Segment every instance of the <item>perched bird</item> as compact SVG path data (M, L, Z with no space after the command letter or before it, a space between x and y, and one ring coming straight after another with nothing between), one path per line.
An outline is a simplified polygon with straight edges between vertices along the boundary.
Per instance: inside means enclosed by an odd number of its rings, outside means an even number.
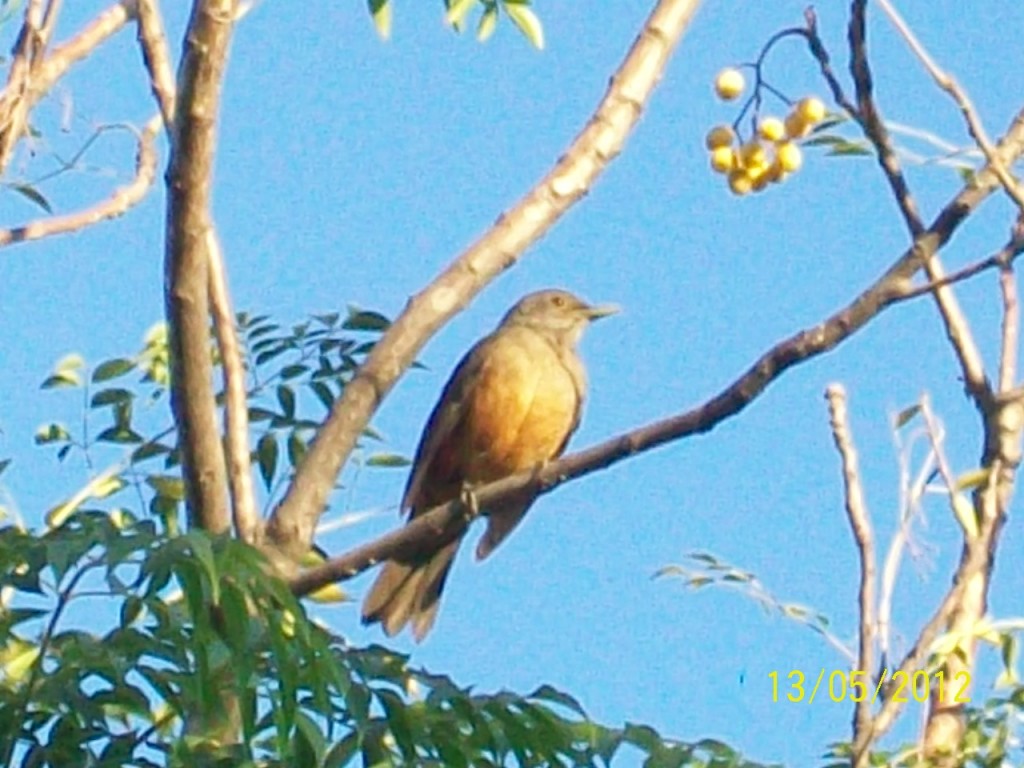
M586 374L575 348L588 322L618 311L611 305L592 306L564 290L544 290L527 295L508 311L496 330L478 342L460 361L429 418L419 444L401 506L411 519L431 508L460 497L464 490L525 470L533 469L560 455L578 425L586 388ZM362 611L363 623L380 622L389 637L411 622L414 638L420 642L434 624L443 587L465 529L458 537L427 555L407 561L387 560L364 602ZM477 559L486 558L519 523L534 498L515 497L487 509L487 528L476 550Z

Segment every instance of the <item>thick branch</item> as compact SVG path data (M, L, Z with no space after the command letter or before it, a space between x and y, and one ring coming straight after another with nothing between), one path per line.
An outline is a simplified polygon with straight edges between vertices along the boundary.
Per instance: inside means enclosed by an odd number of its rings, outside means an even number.
M379 404L431 335L464 306L493 278L510 266L588 191L608 163L618 155L626 138L637 121L671 54L699 5L699 0L660 0L611 82L606 94L591 120L551 171L513 207L500 217L491 229L460 256L422 292L413 298L338 399L270 522L269 533L278 546L295 558L309 548L315 527L340 470Z
M225 499L226 475L224 457L219 434L213 388L209 317L208 233L210 228L210 201L216 137L216 118L233 23L235 0L202 0L195 3L186 33L185 49L179 74L180 85L168 179L168 208L165 264L166 308L171 338L172 380L172 405L179 436L188 505L192 523L214 533L224 532L231 526Z
M985 169L949 202L912 248L905 252L883 275L852 302L819 325L800 332L768 349L747 371L716 396L690 411L646 425L545 465L539 472L514 475L474 490L480 508L526 490L537 495L567 481L605 467L640 452L692 434L705 432L742 410L788 368L832 349L885 309L915 289L910 280L922 260L943 246L966 218L995 190L999 181ZM386 558L442 545L446 530L466 512L462 503L456 500L418 516L402 528L292 578L289 583L296 594L305 594L333 581L348 579ZM1024 143L1024 112L1020 113L999 148L1004 163L1020 155Z
M93 206L74 213L38 220L22 226L0 230L0 247L41 239L52 235L70 233L122 215L142 200L152 186L155 177L157 156L155 145L155 139L162 123L161 117L157 116L148 121L139 135L135 174L131 182L116 189L109 197Z

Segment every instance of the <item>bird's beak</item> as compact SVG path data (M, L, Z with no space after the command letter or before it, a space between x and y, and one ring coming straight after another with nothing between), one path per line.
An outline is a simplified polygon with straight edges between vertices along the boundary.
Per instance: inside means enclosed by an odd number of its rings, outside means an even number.
M609 316L620 312L621 308L615 304L601 304L599 305L587 306L582 311L583 316L590 321Z

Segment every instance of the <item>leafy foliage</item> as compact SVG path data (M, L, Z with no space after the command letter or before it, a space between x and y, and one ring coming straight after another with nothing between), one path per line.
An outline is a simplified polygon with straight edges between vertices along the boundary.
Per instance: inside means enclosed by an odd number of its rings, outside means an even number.
M751 766L725 745L707 740L692 745L668 741L648 727L632 725L616 730L592 723L575 699L545 685L525 697L508 692L479 695L447 678L409 667L406 658L378 646L357 649L311 620L283 583L270 574L259 552L228 537L212 539L200 530L177 536L161 535L152 521L113 517L103 510L77 510L59 527L37 536L13 526L0 530L0 570L5 587L0 623L5 641L0 653L0 732L11 735L1 756L5 765L187 765L202 764L318 766L371 765L606 765L625 744L644 753L650 766ZM236 693L243 740L226 747L211 735L222 713L225 689ZM104 600L108 626L100 628L90 604Z

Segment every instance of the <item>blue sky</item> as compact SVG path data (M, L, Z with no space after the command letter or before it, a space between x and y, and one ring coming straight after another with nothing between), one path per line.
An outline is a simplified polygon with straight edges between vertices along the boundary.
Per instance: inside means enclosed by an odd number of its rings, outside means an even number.
M528 690L545 681L570 691L602 722L644 721L680 738L720 737L758 759L810 766L830 741L847 738L851 711L845 703L773 704L768 672L843 668L845 662L811 632L767 614L739 594L721 591L685 592L677 581L650 579L656 570L700 549L755 573L778 597L816 607L844 640L855 635L856 558L842 508L840 476L822 395L827 383L845 383L872 515L883 543L895 528L898 475L888 416L927 392L949 432L949 458L958 472L977 466L980 433L931 304L922 300L894 308L835 352L789 372L741 415L700 436L641 455L546 495L499 554L478 567L466 551L454 570L435 631L421 647L397 641L418 663L484 689ZM258 3L236 32L226 84L213 204L237 306L290 322L353 303L392 315L547 170L588 117L648 11L645 3L538 4L548 48L537 53L505 22L486 46L444 28L440 2L397 4L392 41L377 39L362 4L329 3L299 12L283 3ZM702 138L712 124L732 121L736 108L716 101L709 85L719 68L752 59L773 31L801 23L804 2L755 3L723 0L702 8L628 146L581 205L434 339L373 421L394 451L411 455L426 417L457 358L526 291L555 285L624 307L623 313L592 328L583 343L592 390L574 448L693 406L716 393L773 343L840 307L876 277L907 246L906 234L874 161L807 152L803 171L762 195L737 200L708 169ZM36 426L53 418L77 419L74 398L36 390L56 359L74 350L93 362L136 351L146 330L161 318L163 191L157 188L145 203L114 224L0 253L0 454L15 458L1 485L30 523L87 479L86 468L31 445ZM1015 111L1024 7L1012 0L991 0L971 24L962 24L962 3L939 0L902 9L922 40L970 92L991 134L1000 134ZM129 30L71 76L40 117L50 129L34 162L13 168L32 179L100 123L143 123L153 111ZM959 117L876 11L869 33L880 106L890 120L927 129L958 145L968 142ZM905 563L896 602L897 648L906 649L949 579L958 551L956 529L941 498L928 507L922 558ZM405 470L361 472L351 488L333 499L331 515L386 506L386 513L320 539L334 553L393 527ZM129 137L107 134L87 157L91 168L42 186L57 210L73 210L129 176L132 153ZM1001 246L1011 221L1008 205L994 199L960 231L944 257L950 269L987 255ZM803 46L786 41L767 65L772 83L794 97L827 92ZM989 363L995 360L999 318L995 276L988 274L959 290ZM1021 535L1010 520L990 606L995 615L1019 615ZM928 220L959 186L955 173L927 164L908 169L909 179ZM845 3L818 6L822 35L845 76ZM381 641L379 630L359 627L356 604L314 610L356 643ZM0 221L14 225L38 214L23 199L0 195ZM103 6L81 1L67 8L63 37ZM185 20L176 3L165 3L175 49ZM72 131L56 131L57 114L71 103ZM916 714L909 714L901 734L914 734ZM370 583L366 577L349 585L359 595Z

